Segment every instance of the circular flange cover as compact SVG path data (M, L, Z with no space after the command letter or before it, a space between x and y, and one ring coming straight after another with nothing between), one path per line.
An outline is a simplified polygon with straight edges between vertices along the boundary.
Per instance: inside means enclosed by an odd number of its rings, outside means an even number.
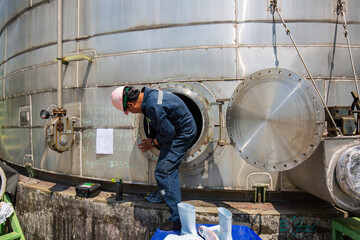
M235 90L230 100L227 111L227 130L232 144L240 156L248 163L260 169L270 171L282 171L292 169L306 160L314 151L319 144L324 130L324 111L321 101L314 88L306 78L286 69L273 68L259 71L247 77Z
M344 151L341 155L337 164L336 169L336 179L342 190L350 196L359 200L360 200L360 144L355 146L351 147Z

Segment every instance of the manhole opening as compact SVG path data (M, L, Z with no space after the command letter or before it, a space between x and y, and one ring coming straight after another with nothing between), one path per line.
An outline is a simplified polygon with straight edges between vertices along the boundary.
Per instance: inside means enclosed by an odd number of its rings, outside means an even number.
M191 145L191 147L196 143L200 136L202 131L203 125L203 120L201 112L199 108L194 101L190 98L182 94L176 93L173 94L177 95L185 103L193 116L196 123L197 129L197 134L194 140ZM147 138L156 138L157 133L156 132L154 128L150 126L150 132L148 129L148 125L146 122L146 118L144 118L144 123L143 121L144 129Z

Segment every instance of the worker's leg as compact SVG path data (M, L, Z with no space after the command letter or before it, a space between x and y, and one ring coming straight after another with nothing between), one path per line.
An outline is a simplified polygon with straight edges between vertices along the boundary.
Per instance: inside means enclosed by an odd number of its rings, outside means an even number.
M178 145L176 148L172 147L165 149L161 151L157 165L155 169L155 176L160 191L164 198L166 203L170 210L170 216L169 221L174 222L179 222L180 220L177 207L177 204L181 202L181 196L179 179L178 172L178 168L182 159L185 154L186 149L184 153L178 153L180 149Z
M158 186L170 210L170 214L169 221L174 222L180 222L177 204L181 202L181 195L179 177L179 172L178 168L186 152L189 148L192 142L192 138L185 142L184 139L175 139L169 147L164 146L161 150L159 158L157 165L155 169L155 177L157 181Z

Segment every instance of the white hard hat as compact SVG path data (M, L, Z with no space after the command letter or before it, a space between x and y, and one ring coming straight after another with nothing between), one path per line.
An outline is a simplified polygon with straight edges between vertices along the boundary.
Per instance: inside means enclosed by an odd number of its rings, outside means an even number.
M116 88L112 93L111 96L112 105L113 103L114 107L125 113L125 115L128 115L129 111L124 111L124 109L126 106L126 95L125 98L125 103L123 100L124 93L124 89L126 86L127 85Z

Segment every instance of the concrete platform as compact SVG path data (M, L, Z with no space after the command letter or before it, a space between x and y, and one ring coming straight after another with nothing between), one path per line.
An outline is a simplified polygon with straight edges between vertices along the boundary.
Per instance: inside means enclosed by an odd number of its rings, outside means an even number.
M152 204L145 201L141 195L125 194L123 201L115 201L113 192L102 191L97 197L88 199L76 197L75 188L71 186L29 178L21 175L16 198L16 210L26 239L59 239L63 240L70 239L91 239L100 240L104 239L139 240L151 239L159 224L167 219L169 214L166 204ZM224 207L232 212L234 224L243 224L248 226L263 239L322 239L327 240L331 239L331 219L335 217L346 217L348 213L336 208L330 204L322 201L308 202L277 202L261 204L246 202L211 200L212 201L192 199L183 201L195 206L197 211L197 223L218 223L217 207Z

